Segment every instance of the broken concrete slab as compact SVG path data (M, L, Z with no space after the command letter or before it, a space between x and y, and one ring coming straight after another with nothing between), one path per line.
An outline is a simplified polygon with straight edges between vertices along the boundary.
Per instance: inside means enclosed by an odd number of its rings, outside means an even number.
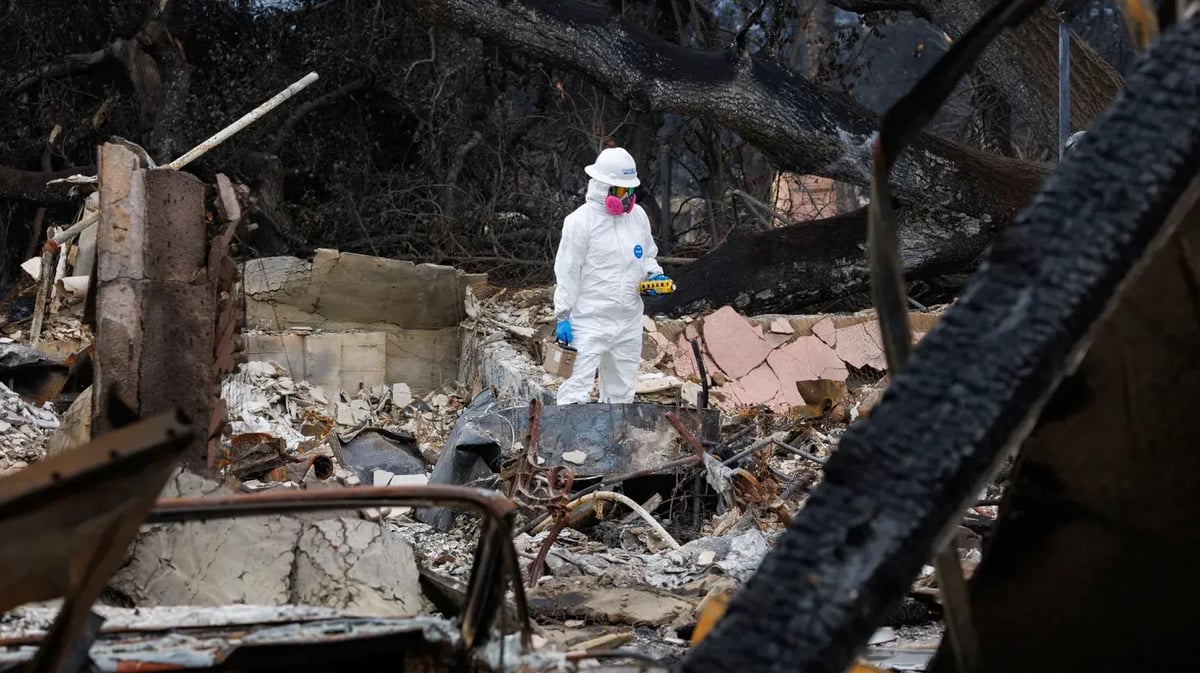
M836 348L837 340L837 328L831 318L824 318L812 326L812 333L826 344L832 348Z
M835 350L837 354L846 364L858 369L870 367L883 372L887 369L882 339L877 322L869 321L837 329Z
M730 306L725 306L704 318L704 341L706 349L718 366L732 379L739 379L764 362L771 350L759 331Z
M666 592L647 588L596 587L593 581L570 579L546 578L531 593L529 599L531 613L540 620L555 621L578 619L590 624L625 624L633 626L663 626L690 615L695 607L693 603Z
M359 615L402 617L414 616L424 611L425 604L412 548L377 522L344 517L310 522L300 536L295 548L296 557L291 589L291 598L294 603L340 608Z
M366 616L414 615L424 606L412 548L375 522L349 518L326 519L267 516L147 527L131 548L129 559L110 585L140 606L185 605L217 606L238 603L277 605L300 602L349 609ZM219 484L188 472L181 472L168 482L164 497L208 495L223 491Z
M699 370L697 366L693 349L691 344L687 339L680 337L671 353L674 360L676 376L684 380L692 380L699 381ZM704 348L704 342L701 342L701 355L707 374L712 377L721 370Z
M845 381L848 376L846 366L833 350L818 338L813 336L804 336L791 343L771 353L767 360L768 364L779 379L780 395L782 401L791 407L807 404L795 387L796 382L816 380Z
M777 318L772 320L768 330L773 334L788 335L794 334L795 331L789 322L783 318Z
M247 294L247 326L270 333L297 327L335 332L383 333L384 372L379 383L406 383L422 395L456 379L461 345L460 322L467 316L464 301L467 286L485 279L483 275L467 274L452 268L320 249L311 262L285 256L250 260L242 265L242 282ZM250 357L269 358L275 350L294 356L295 348L261 343L246 347ZM376 363L364 370L347 368L347 374L329 372L328 378L340 380L345 378L375 381ZM361 344L373 351L377 344Z
M736 406L752 406L765 405L777 410L784 406L784 402L780 398L780 381L770 366L764 363L736 381L732 381L718 388L718 392L725 394L728 402Z

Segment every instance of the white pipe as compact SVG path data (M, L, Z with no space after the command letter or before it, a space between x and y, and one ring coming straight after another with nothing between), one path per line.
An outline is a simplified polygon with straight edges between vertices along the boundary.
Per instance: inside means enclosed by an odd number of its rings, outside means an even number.
M267 113L318 79L317 72L311 72L305 76L226 127L162 168L173 170L179 170L259 119ZM56 244L61 245L71 240L81 232L99 220L98 211L81 220L57 235L53 239Z
M681 545L643 508L639 504L622 494L610 491L598 491L583 495L578 499L567 504L567 509L572 510L593 500L603 500L614 501L627 506L649 524L656 534L666 542L673 549L680 549ZM546 520L533 531L534 534L540 533L552 522L552 518Z
M305 76L226 127L170 163L164 167L173 170L178 170L190 163L243 129L318 79L318 73L310 72Z

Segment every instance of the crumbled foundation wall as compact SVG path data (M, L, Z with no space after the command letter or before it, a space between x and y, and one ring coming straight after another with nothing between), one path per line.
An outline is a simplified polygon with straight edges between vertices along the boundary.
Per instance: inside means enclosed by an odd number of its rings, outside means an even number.
M249 260L242 267L248 329L262 332L246 334L246 350L249 360L272 360L290 370L293 379L354 391L360 381L367 387L379 384L406 383L420 395L457 380L461 340L459 325L465 317L464 299L467 286L485 280L487 276L467 274L454 268L320 249L310 262L287 256ZM382 373L377 355L367 351L379 348L382 342ZM370 341L371 348L356 348ZM332 333L363 333L357 336ZM304 333L319 329L323 334Z
M189 605L214 606L242 603L265 605L302 604L339 608L367 616L410 616L427 612L412 548L378 522L348 517L329 518L295 517L277 515L147 527L131 549L129 560L109 585L141 606ZM201 496L221 491L220 484L183 471L168 483L162 497Z

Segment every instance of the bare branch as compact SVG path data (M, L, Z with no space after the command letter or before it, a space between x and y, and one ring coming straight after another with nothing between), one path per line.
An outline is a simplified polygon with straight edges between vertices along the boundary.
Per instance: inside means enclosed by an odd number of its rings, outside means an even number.
M748 40L748 35L749 31L761 18L766 6L767 0L760 0L758 6L753 10L737 33L734 42L734 48L735 52L739 58L745 54Z
M0 198L21 200L45 204L51 204L67 202L73 198L70 193L71 186L67 184L47 185L50 180L68 177L75 174L95 174L94 167L73 167L57 171L28 171L0 165Z
M374 82L373 76L368 75L348 83L319 97L298 106L279 128L267 150L267 154L278 154L284 144L293 132L296 126L306 115L323 106L357 91L372 86Z
M11 90L11 94L20 93L31 88L43 79L58 77L87 70L103 62L111 56L113 47L110 45L93 52L67 55L61 62L43 65L25 72L18 75Z

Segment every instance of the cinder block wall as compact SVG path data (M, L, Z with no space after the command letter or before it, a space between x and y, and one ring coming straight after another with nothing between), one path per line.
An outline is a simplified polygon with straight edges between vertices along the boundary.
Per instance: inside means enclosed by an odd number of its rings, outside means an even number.
M249 360L273 360L288 369L294 378L353 392L361 385L407 383L418 395L433 390L457 379L461 343L460 324L465 317L464 301L467 285L487 280L485 275L467 274L454 268L320 249L310 262L291 257L265 258L247 261L241 268L246 298L247 328L268 333L247 335L245 345ZM320 330L320 334L297 334L293 328Z

